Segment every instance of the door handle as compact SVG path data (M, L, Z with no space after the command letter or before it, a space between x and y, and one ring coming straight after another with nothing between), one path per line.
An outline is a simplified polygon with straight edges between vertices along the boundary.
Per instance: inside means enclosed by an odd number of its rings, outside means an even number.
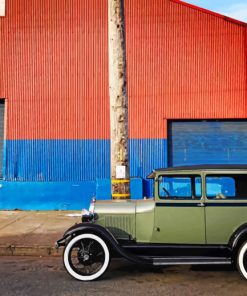
M196 205L199 207L205 207L205 204L204 203L200 203Z

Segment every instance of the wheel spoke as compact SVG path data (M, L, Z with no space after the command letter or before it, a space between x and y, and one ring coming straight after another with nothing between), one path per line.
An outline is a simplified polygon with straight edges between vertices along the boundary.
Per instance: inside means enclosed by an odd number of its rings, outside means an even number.
M80 240L79 245L78 243L73 246L72 247L69 255L70 259L71 266L74 271L81 275L90 275L94 274L100 270L104 263L105 257L104 251L101 245L97 241L90 239L83 239L85 240Z

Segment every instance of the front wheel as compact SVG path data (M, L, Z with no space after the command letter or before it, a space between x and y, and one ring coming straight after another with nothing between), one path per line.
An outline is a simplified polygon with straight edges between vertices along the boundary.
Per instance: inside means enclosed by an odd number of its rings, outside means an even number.
M98 235L88 233L84 233L77 236L72 239L68 244L65 249L63 258L65 267L68 273L76 279L83 281L91 281L97 279L104 274L109 264L110 260L110 255L109 250L105 242Z
M237 262L238 269L240 273L243 277L243 278L247 280L247 241L245 241L240 248L238 253Z

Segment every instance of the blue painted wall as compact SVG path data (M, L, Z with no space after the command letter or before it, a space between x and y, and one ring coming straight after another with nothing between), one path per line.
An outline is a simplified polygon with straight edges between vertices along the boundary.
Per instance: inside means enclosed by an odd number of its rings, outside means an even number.
M80 210L84 208L88 208L92 196L95 196L96 189L95 182L91 181L79 182L4 182L0 182L0 209L11 210L17 209L26 210Z
M104 200L109 199L110 196L111 198L111 179L97 179L96 182L96 199L99 200ZM142 199L143 197L143 179L141 178L131 178L130 183L130 191L131 199Z
M4 176L7 181L80 181L110 178L110 140L8 140L5 145L6 153L6 170ZM167 141L163 139L132 139L129 141L130 155L130 175L133 177L141 177L145 178L154 168L166 166L167 160L166 147Z
M167 143L167 139L131 139L129 143L130 153L130 173L132 177L141 177L145 178L154 168L166 167L167 163L167 148L166 150Z
M130 146L130 175L133 177L143 177L143 196L149 197L153 195L153 182L146 179L147 175L154 169L158 168L167 167L167 161L168 163L167 154L167 139L131 139L129 144Z
M88 207L91 198L97 194L97 186L96 179L110 179L110 140L8 140L5 144L6 150L4 164L5 164L4 179L0 185L0 209L5 209L42 210L71 209L80 210ZM130 172L132 177L139 177L144 178L141 183L143 187L141 189L139 180L135 185L131 185L133 196L140 198L143 196L152 196L153 193L151 181L144 179L154 168L166 166L167 161L166 148L167 141L163 139L131 139L129 143L130 147ZM105 196L109 195L106 190Z
M6 140L6 169L5 176L7 181L67 181L77 181L94 180L97 178L110 178L110 140Z
M0 183L0 209L50 209L78 209L87 208L92 197L96 195L99 199L109 198L110 170L110 140L9 140L5 142L4 176L5 180ZM175 121L169 124L169 160L171 166L211 163L247 163L247 121ZM166 139L131 139L129 143L130 153L130 171L131 177L143 179L132 188L135 198L153 195L153 183L145 177L155 168L166 167L168 162L167 147L168 143Z

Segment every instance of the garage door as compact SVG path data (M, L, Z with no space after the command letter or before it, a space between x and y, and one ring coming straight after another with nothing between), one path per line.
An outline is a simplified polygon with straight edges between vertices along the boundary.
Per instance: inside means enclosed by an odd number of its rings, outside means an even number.
M168 126L168 141L169 165L173 166L200 164L236 164L247 163L247 121L171 121Z

